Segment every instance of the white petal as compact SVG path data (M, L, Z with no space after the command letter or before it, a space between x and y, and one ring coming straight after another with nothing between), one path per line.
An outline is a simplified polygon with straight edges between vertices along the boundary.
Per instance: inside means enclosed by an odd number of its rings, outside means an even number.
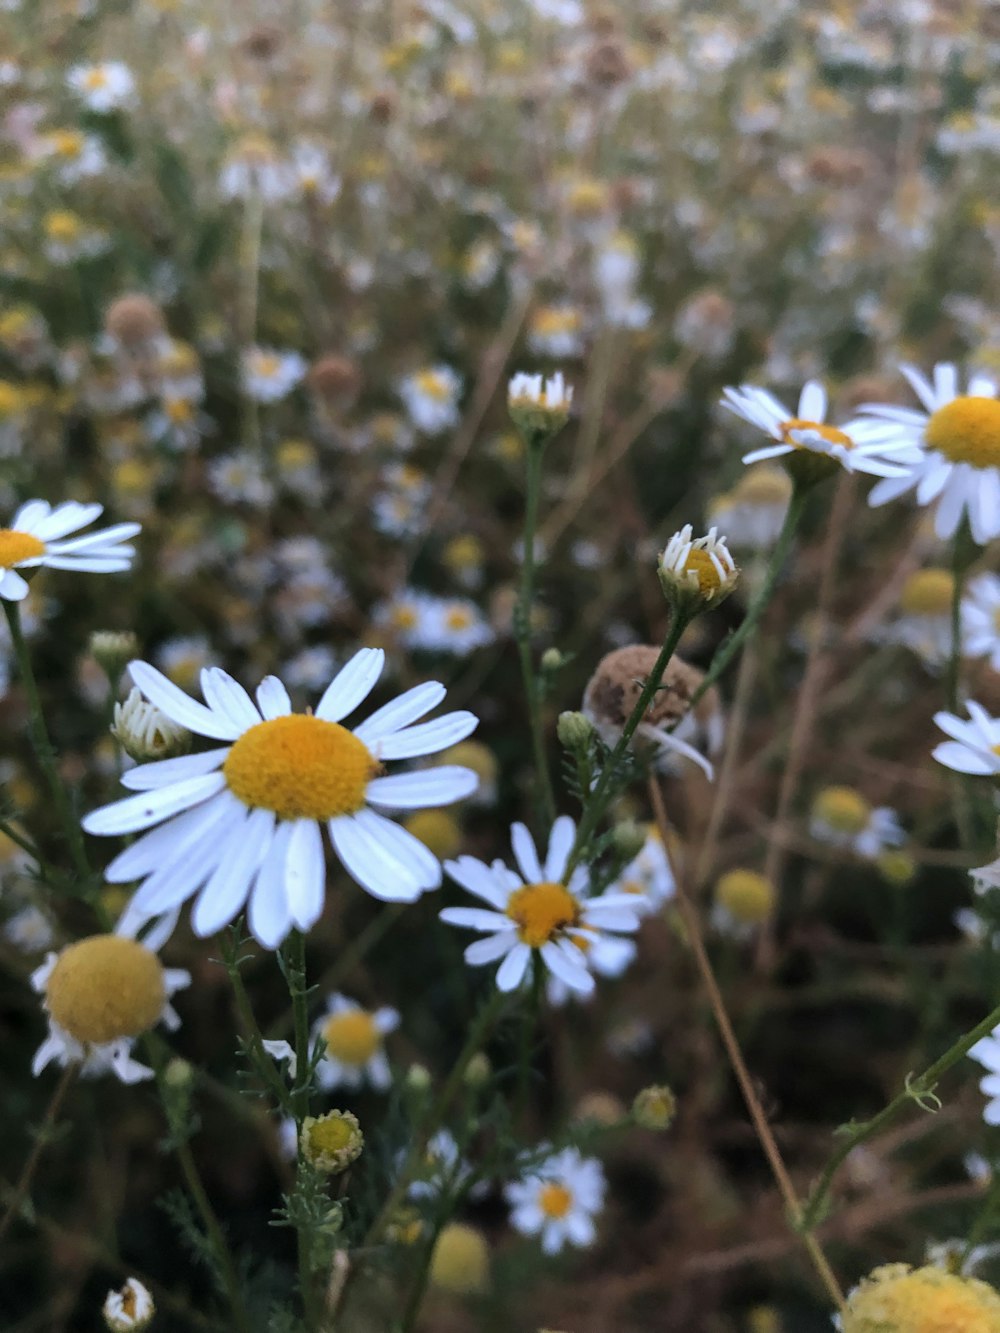
M478 720L471 712L457 711L431 721L394 732L373 743L372 747L378 758L387 760L413 758L437 753L464 739L473 732L478 724Z
M116 856L105 869L105 878L111 883L125 883L145 876L162 867L166 867L190 844L210 831L216 836L216 827L221 821L243 816L243 806L228 793L221 793L217 797L171 819L146 833Z
M242 728L234 727L228 719L218 715L186 694L155 668L146 662L134 661L129 664L128 670L132 680L150 702L160 709L175 722L191 731L211 738L232 741L242 735Z
M558 817L552 827L544 870L545 880L561 882L575 838L576 830L574 821L568 816Z
M27 582L13 569L6 569L0 577L0 598L11 601L21 601L27 596L29 589Z
M783 443L760 448L743 455L741 460L744 464L749 465L779 457L794 452L793 447L786 443Z
M24 503L16 512L10 524L12 530L31 533L36 536L36 530L51 513L51 506L44 500L36 499ZM74 501L59 507L68 511L74 506L79 510L83 506L76 506Z
M423 887L410 868L389 855L385 848L366 826L349 816L329 821L328 830L334 847L347 872L372 895L384 901L413 902L422 895Z
M154 791L140 793L93 811L81 821L85 831L97 835L111 835L142 831L208 799L226 787L225 777L220 771L207 775L191 778Z
M38 539L47 543L57 540L94 522L103 513L103 507L99 504L82 505L76 502L68 502L59 506L49 513L35 518L29 502L16 517L12 526L19 530L28 530L23 525L26 519L31 525L31 531Z
M277 826L259 872L249 903L248 922L254 937L267 949L274 949L289 932L293 923L287 900L285 870L287 850L294 824L283 820Z
M270 720L280 716L285 716L290 714L292 710L290 698L284 685L276 676L269 675L262 680L256 691L257 703L264 718Z
M577 962L550 940L542 946L541 955L550 972L573 990L584 995L595 990L595 981L584 965L583 955L579 950L575 950L581 960Z
M465 961L474 966L483 965L491 962L512 950L518 944L518 938L515 931L496 933L469 945L464 952Z
M444 863L444 869L455 881L472 894L500 909L505 908L510 896L509 890L499 883L493 869L475 858L468 856L464 856Z
M326 721L339 722L356 708L371 692L381 675L384 664L384 651L380 649L362 648L350 659L334 678L324 693L316 709L316 716Z
M213 712L230 720L241 733L260 723L261 716L244 688L227 673L218 667L208 667L201 670L200 677L202 692L206 702Z
M526 826L518 821L511 826L511 836L512 846L517 864L527 883L537 883L545 879L534 842Z
M132 791L149 791L191 777L202 775L214 771L221 766L229 752L229 746L207 751L197 754L143 764L122 774L120 780L123 786Z
M321 914L325 896L325 862L319 825L315 820L301 819L295 822L286 857L286 892L288 906L295 924L303 931L309 930Z
M275 815L271 810L255 809L249 813L244 823L228 841L229 854L224 857L199 895L192 912L191 923L194 933L201 937L212 935L233 919L245 904L254 879L268 849L275 826Z
M800 419L820 423L824 422L827 406L827 396L824 388L820 382L815 380L810 380L803 386L799 400L797 414Z
M496 979L499 990L507 992L516 989L523 979L531 957L531 949L525 944L519 942L507 955L498 970Z
M415 686L377 710L354 730L354 734L367 745L414 723L442 702L447 692L442 684L432 681Z
M450 925L482 931L493 932L498 930L509 931L511 927L511 919L503 914L478 908L448 907L439 914L439 919Z
M994 756L992 761L987 757L978 753L962 743L949 741L940 744L933 749L933 757L939 762L956 771L973 775L985 775L997 773L1000 769L1000 761Z
M372 838L380 843L386 853L403 866L411 878L426 890L436 889L441 883L441 864L428 847L407 830L374 810L361 809L353 818Z
M478 785L478 777L472 770L461 767L443 765L435 768L373 779L366 788L366 799L373 804L393 808L421 808L448 805L463 799L473 793Z
M245 821L245 812L241 809L235 819L225 819L213 830L187 842L181 851L173 855L146 878L129 903L129 911L147 919L172 910L199 891L223 860L234 856Z

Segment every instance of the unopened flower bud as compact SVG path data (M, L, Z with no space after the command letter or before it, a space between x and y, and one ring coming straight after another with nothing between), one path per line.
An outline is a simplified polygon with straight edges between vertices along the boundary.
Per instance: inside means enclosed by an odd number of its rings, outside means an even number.
M113 1333L124 1333L128 1330L141 1330L147 1328L155 1313L154 1303L148 1290L136 1278L128 1278L120 1291L110 1291L101 1310L107 1327Z
M131 758L141 763L161 760L185 754L190 748L191 738L188 732L176 724L155 706L144 699L138 688L133 688L125 702L115 704L111 730Z
M542 445L559 432L569 419L573 390L565 382L561 372L543 381L543 376L520 373L513 376L508 385L508 409L512 420L526 442L531 445Z
M350 1112L334 1110L319 1117L307 1116L303 1122L300 1134L300 1144L304 1156L318 1171L328 1174L335 1174L343 1171L357 1159L363 1148L363 1135L356 1117Z
M558 648L551 647L542 654L540 665L543 672L549 673L553 673L561 669L566 660L561 652Z
M424 1065L415 1062L409 1066L405 1078L407 1089L417 1093L424 1093L430 1088L432 1079L429 1071Z
M739 577L739 572L726 545L726 538L716 536L717 529L713 526L705 537L693 539L691 525L685 525L668 543L659 560L658 575L664 595L675 611L690 614L717 606L734 590Z
M483 1052L478 1052L472 1056L467 1065L464 1074L464 1082L468 1087L475 1088L483 1086L489 1079L492 1073L492 1066L487 1056Z
M589 742L594 729L592 724L582 712L576 711L565 711L559 715L557 723L557 736L561 745L565 748L572 751L583 749Z
M626 820L616 825L612 835L614 848L623 860L627 863L632 861L639 853L646 844L646 832L638 824L631 820Z
M489 1257L486 1242L479 1231L465 1224L451 1222L442 1229L435 1244L430 1263L430 1283L441 1290L459 1294L481 1293L487 1289L489 1278Z
M188 1061L177 1056L168 1061L163 1073L164 1081L168 1086L177 1089L184 1089L190 1086L194 1075L193 1067Z
M90 635L89 648L91 653L111 682L117 682L129 661L138 656L139 646L137 636L131 631L95 631Z
M676 1113L677 1102L673 1093L668 1087L661 1085L651 1085L640 1091L633 1101L632 1113L635 1121L642 1128L660 1131L667 1129L672 1122Z

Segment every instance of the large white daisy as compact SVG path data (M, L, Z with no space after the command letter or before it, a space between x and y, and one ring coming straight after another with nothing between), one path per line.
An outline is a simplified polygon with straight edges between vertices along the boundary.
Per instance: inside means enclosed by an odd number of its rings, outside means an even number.
M895 426L899 440L919 450L904 476L889 477L872 488L868 503L877 507L916 487L916 502L924 506L936 500L935 531L941 539L952 538L966 514L974 540L981 545L1000 535L1000 407L996 381L985 375L973 375L964 394L960 392L958 373L953 363L937 363L931 382L914 366L904 365L900 368L925 410L882 404L866 404L863 409L875 421Z
M100 504L82 504L71 501L59 505L54 509L44 500L37 499L26 502L18 509L9 528L0 528L0 598L10 601L21 601L28 595L28 582L16 571L44 566L55 569L105 573L125 571L130 567L135 548L125 543L140 531L140 525L133 522L123 523L79 537L66 538L95 521L104 510Z
M470 945L465 952L466 961L476 966L503 959L496 975L500 991L513 991L521 982L536 950L545 969L575 991L586 994L594 989L595 981L587 966L586 951L605 931L633 932L640 924L634 895L606 893L589 899L587 868L578 865L566 883L562 883L576 835L573 819L563 815L554 822L544 867L527 827L519 822L512 826L512 844L520 875L498 860L490 866L468 855L445 863L446 872L470 893L486 902L490 908L447 908L439 914L446 923L485 932L487 937Z
M92 812L82 823L87 832L103 835L144 834L110 863L105 874L112 883L143 880L126 911L130 922L157 917L196 895L191 924L199 936L211 935L232 920L248 903L249 929L264 947L274 948L294 926L306 931L317 921L324 904L325 871L321 824L346 870L375 898L409 903L441 883L438 858L406 830L371 808L416 809L450 804L470 795L478 780L472 770L448 765L382 777L383 761L432 755L469 736L478 722L465 711L417 722L445 698L445 686L433 681L416 686L377 710L352 731L341 723L368 697L383 670L384 651L365 647L355 654L329 684L314 713L293 714L287 690L276 677L266 677L256 691L256 706L244 689L222 669L208 667L200 672L205 705L192 699L147 662L134 662L128 667L134 682L158 709L187 730L226 744L197 754L142 765L125 773L121 782L138 794Z
M803 387L794 414L767 390L751 385L725 388L721 405L770 436L777 443L744 454L742 461L749 464L805 451L825 456L852 472L859 472L886 478L898 478L906 472L904 465L917 455L913 444L883 422L860 417L837 427L825 423L828 406L827 394L821 382L810 380Z

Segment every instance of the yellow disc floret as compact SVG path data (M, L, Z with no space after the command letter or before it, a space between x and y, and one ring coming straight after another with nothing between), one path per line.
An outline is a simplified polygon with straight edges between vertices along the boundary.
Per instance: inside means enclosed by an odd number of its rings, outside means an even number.
M996 1333L1000 1326L1000 1296L993 1287L976 1278L959 1276L933 1266L912 1269L903 1263L880 1266L852 1292L843 1315L843 1333Z
M914 573L908 578L901 591L899 605L901 611L908 615L937 616L949 614L954 590L954 577L950 571L940 568L928 568Z
M720 590L722 580L718 566L705 548L694 546L687 555L684 566L684 573L689 574L694 573L698 580L699 593L704 599L713 598Z
M489 1257L485 1240L478 1230L460 1223L451 1223L441 1230L433 1250L430 1265L430 1282L437 1288L458 1294L478 1293L487 1290L489 1274Z
M740 501L751 504L768 505L786 504L790 497L792 485L787 473L781 468L765 465L748 469L736 486L733 495Z
M538 1203L546 1217L553 1219L562 1219L568 1212L572 1203L572 1195L570 1190L564 1185L555 1181L549 1181L544 1184L539 1192Z
M723 875L716 885L716 901L733 918L742 924L755 925L765 921L770 915L775 905L775 891L771 882L759 873L744 869L734 869Z
M46 984L46 1006L53 1020L74 1039L83 1044L100 1044L138 1035L154 1026L160 1017L166 1000L162 967L156 955L135 940L108 934L86 938L65 948L58 958Z
M577 923L579 918L579 904L563 884L554 882L542 882L523 886L512 893L506 907L506 915L517 924L519 940L533 948L539 948L552 939L562 930Z
M955 463L965 463L979 468L1000 467L1000 401L990 398L969 396L957 398L934 412L927 423L925 434L927 445Z
M327 1054L347 1065L361 1066L367 1063L377 1051L381 1042L381 1034L376 1025L373 1015L363 1009L341 1011L330 1016L323 1025L322 1034L326 1042Z
M804 419L794 418L782 422L779 428L785 442L797 448L809 449L809 445L799 443L793 437L792 432L808 432L818 434L826 443L849 449L853 448L853 440L844 432L831 426Z
M411 833L441 860L448 859L456 855L461 845L462 837L461 827L453 814L441 809L428 809L415 812L404 820L404 827Z
M0 567L9 568L29 559L36 558L44 554L46 549L45 544L37 538L30 534L10 529L0 529Z
M249 728L233 745L222 769L232 793L248 807L270 809L283 820L308 819L327 820L357 812L364 804L367 785L379 767L365 745L346 728L310 715L290 715L268 720Z
M852 835L861 833L868 825L871 815L871 807L861 793L847 786L830 786L820 791L813 803L812 812L814 818L839 833Z

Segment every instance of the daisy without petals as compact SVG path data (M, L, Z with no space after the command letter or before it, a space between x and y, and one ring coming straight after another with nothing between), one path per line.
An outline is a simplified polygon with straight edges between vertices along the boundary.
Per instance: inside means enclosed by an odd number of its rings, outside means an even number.
M496 975L500 991L513 991L521 982L536 950L547 970L573 990L585 994L594 990L594 979L587 967L585 950L606 931L633 932L640 925L634 895L609 893L587 899L588 877L586 868L578 865L566 884L562 883L575 836L575 822L565 815L554 822L544 867L528 830L521 822L512 825L512 844L520 875L497 860L490 866L468 855L445 863L448 874L470 893L486 902L490 908L447 908L439 915L446 923L485 932L487 937L470 945L464 953L467 963L480 965L503 959Z
M801 451L823 456L839 464L849 471L896 479L907 473L904 464L911 462L917 455L912 441L901 436L884 422L861 418L837 427L825 423L828 404L826 391L818 381L811 380L804 385L794 414L769 391L752 385L725 388L722 406L772 437L775 443L744 455L742 461L747 464L796 454Z
M1000 402L995 381L987 375L972 375L966 393L960 393L957 367L948 363L936 364L931 382L913 366L900 367L924 410L870 403L862 409L873 419L896 428L899 440L919 450L904 476L889 477L872 488L868 504L879 506L914 488L920 506L936 501L935 530L940 539L952 538L966 514L974 540L981 546L1000 534Z
M371 693L384 667L383 650L366 648L357 652L331 682L313 713L293 714L287 690L276 677L266 677L256 691L257 705L237 682L217 667L201 670L204 704L193 700L147 662L130 663L131 679L166 716L193 733L224 744L203 752L140 766L121 778L135 795L92 812L82 823L87 832L102 835L144 834L110 863L105 875L112 884L143 880L127 909L130 924L162 915L195 896L191 925L199 936L210 936L232 920L247 905L251 932L265 948L274 948L294 926L307 931L322 913L325 883L322 825L347 872L376 899L411 902L440 884L440 863L420 841L371 807L414 809L450 804L469 796L478 782L472 770L448 765L382 777L383 762L432 755L469 736L478 722L470 712L454 712L430 721L418 722L444 699L445 687L435 681L419 684L377 710L353 730L341 724Z
M594 1217L601 1211L604 1202L605 1178L600 1161L583 1158L576 1148L568 1148L551 1156L525 1174L521 1180L508 1184L503 1192L511 1208L510 1224L524 1235L540 1235L543 1252L548 1255L556 1254L568 1243L581 1248L592 1244L596 1235Z
M70 501L53 508L45 500L31 500L18 508L9 528L0 528L0 598L10 601L21 601L28 595L28 584L18 571L41 567L82 572L111 573L129 570L135 549L126 542L141 530L138 523L123 523L82 536L69 537L94 522L104 510L100 504L82 504Z
M937 745L933 752L934 758L946 766L960 772L976 775L1000 775L1000 720L992 718L979 704L969 700L967 707L971 721L966 721L954 714L942 711L935 714L934 721L951 739Z

